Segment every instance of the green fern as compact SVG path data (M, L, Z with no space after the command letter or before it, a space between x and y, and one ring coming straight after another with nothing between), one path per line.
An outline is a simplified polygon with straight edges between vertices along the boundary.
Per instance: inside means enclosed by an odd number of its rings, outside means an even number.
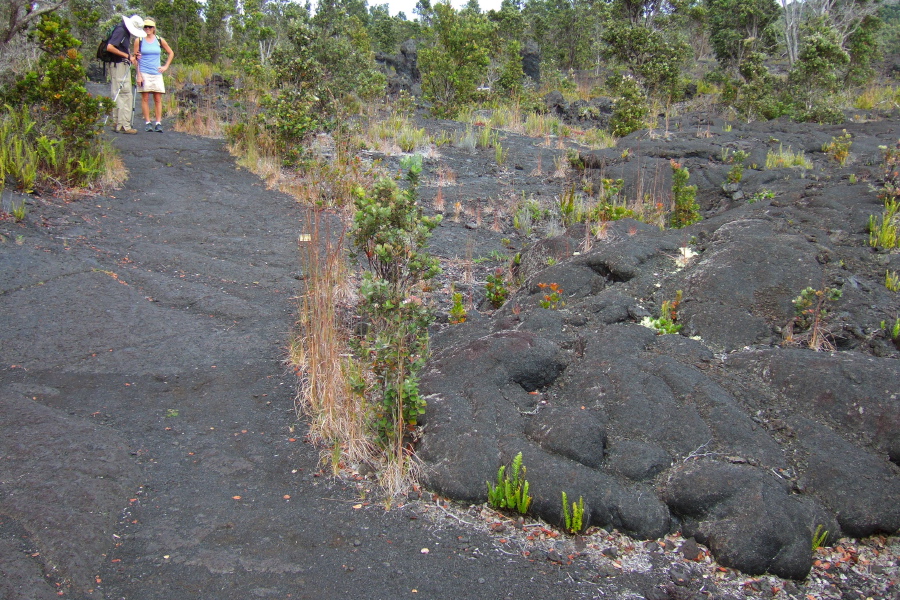
M563 512L566 530L571 534L577 534L581 532L583 528L584 504L584 500L582 496L579 497L579 501L571 503L571 512L569 509L567 494L563 490L562 495Z
M812 540L812 550L814 553L816 549L823 546L829 534L829 530L823 530L823 525L818 525L813 535Z
M526 513L533 499L529 494L529 484L525 477L526 469L522 463L522 455L520 451L513 460L510 470L511 475L506 474L506 465L499 467L496 486L487 481L488 493L488 499L491 506L497 509L515 510L522 514Z

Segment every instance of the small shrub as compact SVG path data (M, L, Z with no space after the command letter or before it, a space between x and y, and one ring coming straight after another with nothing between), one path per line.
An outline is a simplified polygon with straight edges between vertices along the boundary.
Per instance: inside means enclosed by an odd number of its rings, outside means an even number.
M579 533L584 529L583 519L585 510L584 505L584 499L580 496L578 502L572 502L570 511L566 491L562 491L562 503L565 526L566 531L574 535Z
M850 154L850 149L852 145L851 136L846 130L843 130L843 136L833 137L829 143L823 144L822 151L828 155L842 166L844 166L849 158Z
M613 135L617 137L623 137L633 132L646 127L650 112L648 98L638 82L633 77L621 77L612 83L607 83L619 93L619 98L614 102L612 115L610 119L610 128Z
M659 318L646 317L641 321L641 325L656 330L658 334L662 335L669 334L677 334L682 328L682 324L676 323L677 319L677 309L682 299L682 291L678 289L674 301L664 301L662 305Z
M900 140L895 147L879 146L879 148L882 152L883 164L882 182L880 187L872 187L871 190L876 192L879 199L885 202L892 200L900 199Z
M543 308L553 310L555 310L565 306L565 303L563 299L563 289L556 283L538 283L538 287L546 292L543 297L539 302L539 305Z
M726 177L729 183L739 183L742 179L744 168L744 161L750 156L746 151L740 150L732 152L729 148L723 148L722 157L724 163L733 164Z
M842 295L841 290L834 288L824 288L817 290L811 287L806 287L792 302L795 312L794 325L798 327L808 335L808 347L816 351L823 349L832 350L833 346L828 339L827 322L829 316L828 304L837 301Z
M529 494L529 482L525 479L526 469L522 462L522 455L520 451L513 460L510 470L510 474L506 474L506 465L499 467L496 486L487 481L488 493L488 500L491 506L499 510L508 509L525 515L533 499Z
M493 308L500 308L507 299L509 292L504 279L503 272L501 269L497 269L494 273L487 276L487 282L485 286L486 298Z
M728 183L736 184L741 182L742 179L744 168L743 164L739 163L735 163L732 167L728 172L726 176Z
M775 195L774 191L767 189L762 189L757 192L752 196L748 199L748 203L754 203L762 200L769 199L774 199Z
M467 318L467 312L463 303L463 294L455 291L452 295L452 305L450 311L450 317L449 319L451 324L461 324L465 322Z
M670 220L671 228L682 228L700 221L699 206L696 201L697 187L687 185L689 178L689 170L673 160L671 160L673 209Z
M357 393L368 393L374 396L376 430L384 446L400 454L406 429L415 426L418 416L424 413L426 402L418 392L418 373L427 359L428 327L432 319L430 312L413 293L413 289L439 273L438 261L423 251L429 236L441 217L425 217L416 202L418 181L422 166L421 156L403 158L400 165L405 169L408 188L401 191L393 180L385 177L377 182L371 194L358 187L355 191L355 213L350 238L367 259L369 266L360 287L360 312L367 320L369 326L365 336L354 340L355 352L371 373L371 386L362 377L353 383Z

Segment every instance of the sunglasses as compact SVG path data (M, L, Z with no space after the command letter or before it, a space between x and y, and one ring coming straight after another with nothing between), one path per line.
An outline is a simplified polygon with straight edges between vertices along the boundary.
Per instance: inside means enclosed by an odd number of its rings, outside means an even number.
M144 29L153 29L156 27L152 26L144 26Z

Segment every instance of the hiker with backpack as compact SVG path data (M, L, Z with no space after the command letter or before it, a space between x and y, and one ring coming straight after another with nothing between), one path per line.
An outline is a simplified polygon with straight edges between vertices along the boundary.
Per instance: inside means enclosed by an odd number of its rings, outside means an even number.
M138 90L142 93L141 102L142 110L145 121L145 131L163 132L161 124L162 108L162 94L166 93L162 74L166 71L174 58L174 54L167 42L161 37L156 35L155 21L147 19L142 22L146 38L134 40L134 54L139 56L137 78ZM150 117L149 98L153 94L155 114L155 126L151 125ZM167 56L165 64L161 66L161 54L164 50Z
M119 133L134 134L138 132L132 127L134 97L131 92L131 65L137 62L137 58L130 53L130 41L132 36L140 39L146 36L143 29L143 20L138 14L130 17L122 16L122 22L117 25L107 39L105 48L106 54L104 60L110 63L111 91L116 106L113 115L113 129Z

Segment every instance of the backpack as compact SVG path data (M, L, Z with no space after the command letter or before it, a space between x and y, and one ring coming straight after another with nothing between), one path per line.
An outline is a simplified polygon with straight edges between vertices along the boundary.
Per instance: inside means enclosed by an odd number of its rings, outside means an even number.
M96 58L104 63L108 63L116 62L122 58L107 51L107 47L111 36L118 25L118 23L111 26L106 33L97 49ZM104 65L104 71L105 69L105 64Z

